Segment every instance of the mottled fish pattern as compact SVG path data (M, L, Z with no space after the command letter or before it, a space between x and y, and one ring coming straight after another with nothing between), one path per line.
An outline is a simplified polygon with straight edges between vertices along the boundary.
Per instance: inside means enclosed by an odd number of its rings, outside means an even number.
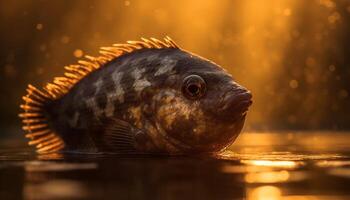
M23 129L27 132L26 137L30 139L29 144L36 145L38 153L63 152L86 152L90 153L109 152L126 154L137 153L187 154L191 153L214 152L222 150L233 142L242 129L247 111L252 102L250 92L233 80L232 76L215 63L179 48L174 41L167 37L162 41L154 38L137 41L129 41L125 44L116 44L110 47L102 47L100 51L101 55L97 57L88 56L74 65L66 66L64 76L55 78L53 82L47 84L42 91L29 84L21 109L25 110L20 115L24 124Z

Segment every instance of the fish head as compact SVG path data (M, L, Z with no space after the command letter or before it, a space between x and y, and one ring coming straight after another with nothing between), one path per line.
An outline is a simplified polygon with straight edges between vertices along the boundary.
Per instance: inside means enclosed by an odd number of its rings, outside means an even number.
M178 62L176 69L176 73L169 76L156 96L155 100L156 104L155 109L157 127L167 140L183 152L196 152L200 153L207 152L217 152L232 144L241 131L243 126L248 109L252 103L252 97L251 92L237 83L223 68L212 62L196 56L191 55L185 62Z

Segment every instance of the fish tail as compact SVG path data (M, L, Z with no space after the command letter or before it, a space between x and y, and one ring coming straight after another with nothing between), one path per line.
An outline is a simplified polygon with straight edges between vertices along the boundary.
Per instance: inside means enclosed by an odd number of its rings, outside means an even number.
M65 145L62 139L56 132L51 129L49 122L49 115L47 111L48 105L54 101L57 97L58 93L53 89L45 87L43 91L40 90L31 85L28 85L27 90L27 94L24 96L22 98L24 102L20 107L24 112L18 115L22 120L23 125L22 128L26 133L25 137L31 140L27 143L30 145L35 145L38 153L46 153L57 152L63 149Z

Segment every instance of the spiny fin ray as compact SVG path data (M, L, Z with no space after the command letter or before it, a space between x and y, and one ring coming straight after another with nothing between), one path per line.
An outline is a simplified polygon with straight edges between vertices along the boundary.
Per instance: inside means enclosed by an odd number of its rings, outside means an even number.
M25 111L18 116L22 119L23 125L23 129L27 132L26 137L30 139L29 145L36 145L37 151L39 153L48 153L60 151L65 147L65 143L57 133L49 127L47 117L45 111L48 103L60 98L69 92L70 89L78 82L88 74L93 72L103 66L107 63L125 54L131 53L137 50L146 49L179 48L176 44L170 37L166 36L163 41L153 38L147 39L142 37L140 41L128 41L124 44L114 44L109 47L100 47L100 55L96 57L85 55L83 60L79 60L77 64L73 65L69 65L65 67L64 75L59 77L55 77L52 83L48 83L41 91L32 85L28 85L27 94L23 97L24 103L20 107Z
M58 151L64 148L64 142L54 131L50 130L49 126L47 122L47 118L45 115L45 104L55 99L59 92L62 92L63 90L60 86L54 83L48 83L42 92L32 85L28 85L27 91L27 95L22 98L25 103L19 106L24 110L24 113L19 114L19 117L22 118L23 130L28 133L24 136L31 140L27 143L30 145L37 145L37 153L48 153L52 150ZM60 144L55 146L55 148L49 148L53 142Z

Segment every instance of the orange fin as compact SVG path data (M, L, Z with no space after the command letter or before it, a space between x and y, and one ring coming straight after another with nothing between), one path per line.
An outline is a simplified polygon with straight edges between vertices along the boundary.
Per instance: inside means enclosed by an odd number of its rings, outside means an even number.
M65 145L61 137L53 130L48 125L48 118L46 115L45 106L49 102L56 100L68 93L73 86L88 74L93 72L112 60L117 58L122 55L127 54L142 49L180 48L178 46L170 37L166 36L162 41L154 38L146 39L141 37L141 41L128 41L124 44L114 44L110 47L104 47L100 48L100 55L96 57L86 55L84 60L79 60L77 64L64 67L65 69L64 75L59 77L55 77L52 83L48 83L44 86L42 91L31 85L28 85L27 94L23 97L24 103L21 107L25 112L18 115L22 119L23 125L23 129L27 132L26 137L30 139L29 145L36 145L38 153L49 153L56 152L63 149Z
M96 57L86 55L84 60L78 60L78 64L74 65L65 66L64 76L54 78L53 82L48 84L43 88L49 96L55 99L59 98L65 94L79 81L84 77L90 73L103 66L110 61L122 55L126 54L142 49L151 49L174 48L179 48L178 46L170 37L166 36L163 41L154 38L146 39L141 37L141 41L128 41L124 44L114 44L109 47L101 47L99 51L100 55Z
M28 145L36 145L37 151L39 153L45 153L56 152L64 148L64 143L62 139L48 126L47 120L47 116L45 116L45 107L46 103L56 98L46 91L41 91L31 85L28 84L27 95L23 97L24 102L25 103L19 106L25 111L18 116L22 118L23 126L22 128L27 132L26 137L30 139Z

